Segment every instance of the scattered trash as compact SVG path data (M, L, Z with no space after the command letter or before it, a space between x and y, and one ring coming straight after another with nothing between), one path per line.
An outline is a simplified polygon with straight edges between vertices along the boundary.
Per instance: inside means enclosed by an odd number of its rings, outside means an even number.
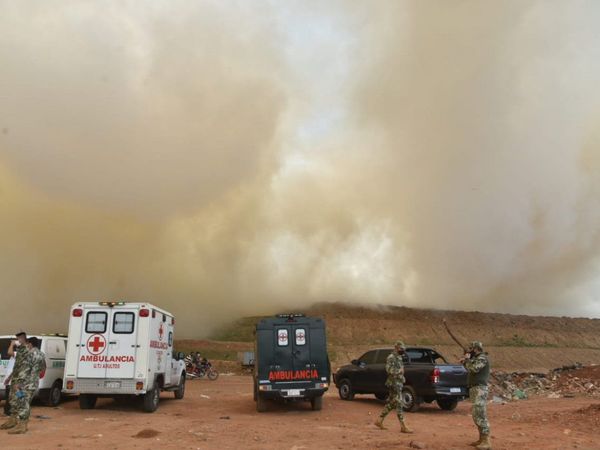
M547 373L515 372L510 372L497 371L492 373L490 383L490 392L493 403L500 403L499 398L505 401L523 400L532 395L543 395L548 398L555 399L564 397L571 398L577 395L584 395L590 397L600 398L600 365L584 366L578 363L573 365L565 366L551 370Z
M46 415L36 415L35 418L40 419L51 419L51 417Z
M218 418L220 419L225 420L229 420L232 418L229 416L222 416L220 417Z
M202 394L200 394L200 396L201 398L210 399L210 396Z

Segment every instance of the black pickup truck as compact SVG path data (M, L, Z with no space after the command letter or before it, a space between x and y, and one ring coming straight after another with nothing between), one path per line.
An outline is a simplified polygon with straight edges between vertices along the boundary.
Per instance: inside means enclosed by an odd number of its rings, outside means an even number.
M423 402L430 403L435 400L442 410L452 410L456 408L458 401L462 400L468 396L467 379L467 370L461 365L449 364L443 356L433 349L421 347L407 347L404 357L406 383L403 389L402 397L404 406L407 411L416 411ZM382 348L368 351L358 359L352 361L350 365L342 366L334 375L334 381L339 393L340 398L344 400L352 400L355 394L374 394L379 400L385 400L388 393L385 384L387 376L385 368L386 359L392 350L391 348Z

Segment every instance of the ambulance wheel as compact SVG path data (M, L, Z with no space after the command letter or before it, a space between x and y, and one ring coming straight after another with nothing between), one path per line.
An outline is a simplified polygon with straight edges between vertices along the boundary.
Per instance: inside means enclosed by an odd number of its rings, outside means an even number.
M323 401L323 397L322 396L318 396L310 399L312 411L318 411L322 410Z
M349 401L354 399L354 393L350 380L346 379L344 379L340 381L340 382L338 390L339 395L342 400L347 400Z
M97 396L88 394L80 394L79 399L80 409L93 409L95 406L97 400Z
M160 389L155 388L146 392L143 398L143 411L150 413L156 411L158 407L160 395Z
M49 391L45 402L47 406L54 407L58 406L60 404L62 395L62 383L57 380L52 386Z
M256 406L257 412L266 412L267 410L267 401L264 397L259 394L257 395Z
M180 379L180 383L177 389L177 390L174 391L174 395L176 399L183 399L184 397L185 389L186 375L182 374Z

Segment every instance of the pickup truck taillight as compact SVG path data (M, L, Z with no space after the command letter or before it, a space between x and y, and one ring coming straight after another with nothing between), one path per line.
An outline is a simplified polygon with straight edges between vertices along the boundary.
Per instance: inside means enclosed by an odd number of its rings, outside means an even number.
M440 377L440 372L439 368L434 368L430 376L430 379L433 384L439 383Z

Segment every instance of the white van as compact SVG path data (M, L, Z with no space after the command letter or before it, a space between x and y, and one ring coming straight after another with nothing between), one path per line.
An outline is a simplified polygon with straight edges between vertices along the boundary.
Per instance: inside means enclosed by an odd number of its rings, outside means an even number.
M157 409L161 391L173 391L177 400L184 397L186 375L184 362L177 355L173 355L173 342L175 319L170 313L148 303L102 302L75 303L71 309L64 384L64 393L80 393L79 400L81 409L92 409L98 397L112 397L117 399L125 397L142 397L144 410L151 413Z
M61 392L63 381L67 340L67 336L58 334L51 335L33 335L27 337L37 337L41 343L41 351L46 355L46 370L41 376L38 389L34 396L38 398L44 403L49 406L57 406L61 400ZM0 390L2 397L4 394L4 381L9 359L7 352L10 342L16 339L14 335L5 335L0 337L0 386Z

